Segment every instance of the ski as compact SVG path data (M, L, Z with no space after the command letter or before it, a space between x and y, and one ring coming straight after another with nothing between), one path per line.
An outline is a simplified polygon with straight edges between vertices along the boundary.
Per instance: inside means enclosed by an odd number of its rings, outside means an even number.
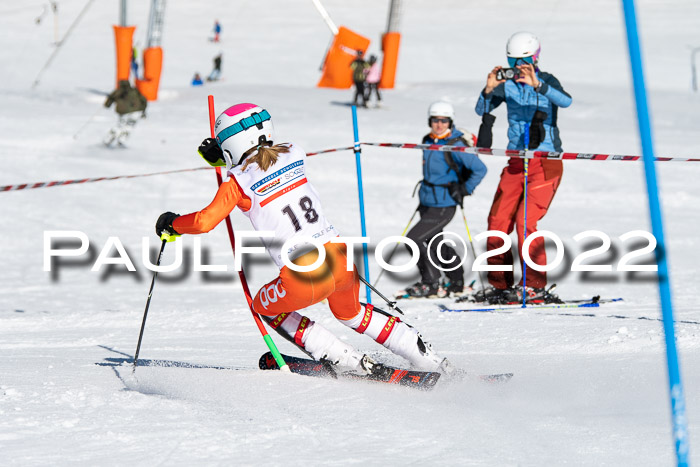
M601 304L612 303L623 301L623 298L601 299L598 295L588 300L584 300L562 301L562 303L527 303L524 308L521 303L516 303L502 304L490 306L470 308L451 308L443 304L438 305L440 311L445 312L512 312L524 309L552 309L575 308L596 308L601 306ZM489 303L475 303L476 305Z
M394 294L393 297L394 300L422 300L431 299L450 298L447 296L440 296L436 294L426 296L422 297L411 296L406 293L400 291Z
M389 384L396 384L417 389L426 390L433 389L440 377L441 373L402 369L381 364L381 371L368 375L341 371L328 362L321 362L305 358L283 355L282 356L292 372L301 375L337 379L347 379L379 382ZM270 351L260 356L259 365L260 370L280 370Z
M558 304L560 308L569 308L575 305L582 307L596 307L603 303L617 302L623 300L622 298L604 299L597 295L587 299L569 300L562 299L557 295L553 293L558 284L552 284L548 289L544 290L543 295L537 295L527 299L525 306L527 307L535 305L556 307ZM473 304L499 308L507 307L511 306L516 307L522 307L523 303L522 299L514 300L506 300L503 295L496 294L492 295L488 293L490 289L473 291L473 283L468 287L473 292L462 295L454 300L458 303L465 302Z
M436 372L428 372L413 370L408 370L387 366L382 367L387 370L380 375L360 375L349 372L340 372L331 364L327 362L321 362L309 359L283 355L283 358L293 373L310 376L337 379L342 378L381 382L389 384L396 384L424 390L432 389L441 375ZM485 383L495 384L504 383L510 380L515 375L511 373L505 373L476 375L470 375L459 369L455 374L444 376L450 381L460 381L471 377ZM271 353L267 352L260 357L259 364L260 369L267 370L278 370L279 368Z

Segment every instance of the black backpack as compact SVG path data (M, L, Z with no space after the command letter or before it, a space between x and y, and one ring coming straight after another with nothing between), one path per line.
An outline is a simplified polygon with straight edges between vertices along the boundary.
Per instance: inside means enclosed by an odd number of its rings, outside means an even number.
M368 63L361 59L356 59L353 63L353 81L358 82L366 82L366 70L368 67Z

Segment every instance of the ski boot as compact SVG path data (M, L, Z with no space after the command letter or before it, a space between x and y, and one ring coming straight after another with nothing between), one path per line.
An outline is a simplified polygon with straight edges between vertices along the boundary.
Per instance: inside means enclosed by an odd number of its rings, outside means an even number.
M525 288L525 297L526 303L531 304L563 303L558 296L552 292L556 286L556 283L547 289L543 288L535 288L527 286ZM522 285L517 285L512 289L515 293L518 302L523 302L523 289Z
M357 370L361 369L365 374L374 376L380 378L385 379L389 377L394 370L391 368L387 367L380 363L375 361L370 356L364 355L360 362L360 366Z
M118 132L116 128L112 128L107 136L104 138L103 143L105 146L110 147L111 145L115 140L117 138Z
M448 280L443 284L444 294L445 297L450 297L457 298L462 296L469 291L469 287L465 284L463 280L456 280L452 281Z
M119 134L117 138L117 145L120 147L125 147L125 142L129 135L129 133L127 129L122 129Z
M518 303L522 303L523 299L523 293L525 296L525 303L530 304L539 304L544 303L545 288L535 288L527 286L518 285L513 287L515 294Z
M405 289L400 291L395 294L395 298L435 298L444 297L446 294L445 290L442 288L439 282L431 283L426 283L420 281Z
M363 304L363 310L355 317L348 320L343 320L342 323L359 333L369 337L395 354L409 361L413 368L423 371L438 371L444 360L432 348L413 327L403 322L400 318L393 316L370 304Z
M479 303L487 303L493 305L510 303L511 302L517 302L518 296L514 289L510 288L504 289L498 289L492 286L479 290L478 290L468 298L472 301ZM458 300L456 301L466 301L467 299Z

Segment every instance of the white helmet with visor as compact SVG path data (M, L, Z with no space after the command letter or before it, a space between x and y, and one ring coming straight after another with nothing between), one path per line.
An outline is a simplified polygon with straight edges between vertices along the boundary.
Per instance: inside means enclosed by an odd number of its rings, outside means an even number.
M527 32L517 32L510 37L507 43L506 50L509 66L514 67L521 63L529 63L536 66L538 61L541 47L538 39L534 34Z

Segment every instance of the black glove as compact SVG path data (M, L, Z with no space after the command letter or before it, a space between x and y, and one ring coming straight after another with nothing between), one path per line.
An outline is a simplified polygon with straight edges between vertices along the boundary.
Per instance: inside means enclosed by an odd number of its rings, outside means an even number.
M492 128L496 118L495 116L489 113L484 113L482 116L482 122L479 129L477 141L476 146L480 148L491 148L492 144Z
M456 182L450 182L448 185L448 191L451 197L461 206L463 206L463 198L470 195L464 185L460 183Z
M213 165L221 162L225 160L223 155L223 151L215 139L211 138L205 138L198 148L199 154L209 163Z
M543 122L548 117L547 113L539 110L537 110L534 115L531 123L529 129L529 142L528 149L536 149L544 140L546 136L546 132L544 128Z
M175 231L172 225L174 220L180 215L172 212L166 212L160 215L156 223L155 228L156 234L160 237L164 232L170 235L179 235L178 231Z

